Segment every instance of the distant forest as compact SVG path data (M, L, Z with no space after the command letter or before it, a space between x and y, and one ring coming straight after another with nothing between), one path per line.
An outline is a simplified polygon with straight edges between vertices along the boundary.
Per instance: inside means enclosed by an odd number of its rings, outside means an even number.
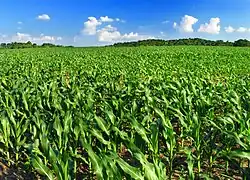
M5 43L1 43L0 45L0 48L11 49L15 49L30 48L39 48L39 47L43 48L58 47L74 47L72 46L67 46L57 45L50 43L44 43L41 45L35 44L37 43L33 43L29 41L25 43L17 42Z
M118 47L127 47L146 46L176 46L183 45L202 46L229 46L246 47L250 47L250 41L249 41L245 39L240 39L234 42L219 40L216 41L203 39L197 38L191 38L187 39L182 39L170 40L152 39L144 40L133 42L128 42L116 43L111 46Z
M236 41L233 42L220 40L215 41L197 38L191 38L187 39L183 39L169 40L153 39L143 40L132 42L124 42L116 43L110 46L117 47L127 47L148 46L176 46L182 45L203 46L229 46L246 47L250 47L250 42L246 39L240 39ZM36 48L41 47L39 48L64 47L74 47L72 46L67 46L57 45L50 43L45 43L41 45L38 45L29 41L25 43L18 42L6 43L2 43L0 44L0 48L10 49L31 48Z

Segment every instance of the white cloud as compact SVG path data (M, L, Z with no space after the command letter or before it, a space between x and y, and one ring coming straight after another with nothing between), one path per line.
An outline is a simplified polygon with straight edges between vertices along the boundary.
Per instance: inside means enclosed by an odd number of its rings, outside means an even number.
M209 23L202 24L199 29L198 32L200 32L212 34L219 34L220 32L220 18L216 17L218 18L211 18Z
M127 35L127 33L121 36L121 40L124 41L122 40L128 41L135 40L139 40L152 38L153 37L143 36L138 34L138 33L131 32L129 33Z
M123 23L126 23L126 21L122 19L118 18L116 18L115 21Z
M42 34L38 37L33 37L33 40L36 41L42 41L46 42L55 41L56 39L57 38L53 36L49 36Z
M114 20L114 19L107 17L109 16L103 16L105 17L100 17L100 21L103 22L113 22Z
M39 20L48 21L51 19L49 15L45 14L44 14L37 16L38 21Z
M97 32L97 27L102 25L104 23L110 23L115 21L120 22L126 22L118 18L113 19L107 16L103 16L98 19L95 17L88 17L88 21L84 22L84 28L82 32L87 35L95 35Z
M40 40L42 43L47 42L53 43L57 41L61 41L62 39L62 37L52 36L50 36L42 34L38 37L33 37L33 41L39 42Z
M236 31L235 30L232 26L227 26L229 27L225 27L225 31L228 33L232 33Z
M24 23L20 21L16 23L20 25Z
M115 27L109 24L102 28L100 28L101 25L105 23L110 22L110 23L115 21L120 22L124 22L124 21L118 18L113 19L108 17L109 16L103 16L98 19L95 17L88 17L88 21L84 22L84 28L82 31L83 34L88 35L96 35L98 41L101 42L105 42L109 43L113 42L124 41L138 40L152 38L154 37L144 36L140 35L137 33L132 32L123 34ZM78 36L75 36L74 38L74 42L76 42L78 38Z
M106 26L100 30L109 31L117 31L117 28L112 26L113 25L108 25Z
M104 27L103 29L99 30L98 31L98 41L103 42L112 42L117 40L120 39L121 35L121 33L114 28L112 27Z
M198 19L194 17L188 15L184 15L186 16L182 17L182 19L180 23L180 25L179 25L175 22L174 21L173 28L178 29L179 29L180 32L190 33L194 32L193 27L193 25L197 23L198 21Z
M84 29L82 31L84 34L89 35L96 35L97 31L97 27L102 25L104 23L111 23L115 21L124 23L126 21L119 19L121 18L116 18L114 19L107 16L102 16L98 19L95 17L88 17L88 19L85 23L84 21Z
M95 35L97 31L97 26L101 25L103 23L99 21L94 17L88 17L88 21L84 22L84 26L83 33L89 35Z
M137 33L132 32L128 33L122 34L114 27L110 25L108 25L97 32L98 41L102 42L106 42L110 43L114 42L129 41L137 40L148 39L153 39L154 37L140 35Z
M30 34L22 33L18 33L20 32L16 33L13 37L12 35L12 40L10 41L15 42L24 42L31 41L32 40L32 36Z
M176 29L177 29L178 25L175 21L173 24L173 28Z
M20 33L18 32L9 39L5 39L8 41L15 42L25 42L30 41L36 43L42 44L43 43L56 43L57 41L61 41L62 39L62 37L53 36L43 35L45 34L40 34L40 36L33 36L29 34L25 33Z
M240 33L244 33L248 31L248 29L244 27L241 27L236 30L236 31Z
M242 33L246 33L250 32L250 29L242 26L243 27L240 27L236 29L231 26L227 26L229 27L225 27L225 31L228 33L234 33L232 32Z

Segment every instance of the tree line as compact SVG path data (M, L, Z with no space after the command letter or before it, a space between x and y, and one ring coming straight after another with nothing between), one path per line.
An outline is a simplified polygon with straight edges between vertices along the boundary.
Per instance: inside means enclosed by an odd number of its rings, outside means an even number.
M44 48L59 47L73 47L71 46L67 46L57 45L50 43L44 43L40 45L36 44L37 43L33 43L29 41L25 43L19 42L3 43L0 44L0 48L13 49L31 48L36 48L40 47Z
M157 39L153 39L143 40L131 42L124 42L116 43L110 46L119 47L126 47L147 46L173 46L184 45L203 46L231 46L246 47L250 47L250 42L246 39L240 39L236 41L233 42L220 40L212 41L214 40L209 40L198 38L190 38L186 39L166 40ZM59 47L74 47L72 46L67 46L57 45L50 43L44 43L40 45L29 41L25 43L20 42L2 43L0 44L0 48L12 49L29 48L36 48L40 47L44 48Z
M209 40L198 38L189 38L187 39L183 39L169 40L153 39L143 40L131 42L122 42L113 44L112 46L117 47L127 47L146 46L173 46L184 45L203 46L229 46L246 47L250 47L250 41L249 41L245 39L240 39L236 41L233 42L220 40L212 41L214 40Z

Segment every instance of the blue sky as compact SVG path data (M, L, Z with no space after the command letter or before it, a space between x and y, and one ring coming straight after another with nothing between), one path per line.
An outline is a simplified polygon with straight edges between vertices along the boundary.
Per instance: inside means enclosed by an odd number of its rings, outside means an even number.
M245 38L250 39L250 0L194 0L192 1L182 0L122 0L118 1L112 0L1 0L0 13L0 42L19 41L26 41L30 40L37 43L50 42L60 44L66 44L80 46L85 46L109 44L120 41L130 41L151 38L158 38L167 39L191 37L199 37L213 39L234 40L240 38Z

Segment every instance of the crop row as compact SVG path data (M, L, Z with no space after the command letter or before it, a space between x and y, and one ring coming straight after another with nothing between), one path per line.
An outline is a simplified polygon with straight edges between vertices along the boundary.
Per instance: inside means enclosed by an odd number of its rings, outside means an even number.
M37 178L62 179L172 179L219 178L223 179L232 178L245 178L249 177L250 121L250 78L247 72L247 58L250 54L246 49L239 49L231 54L219 48L214 50L200 47L200 52L195 48L169 48L101 49L80 49L63 52L59 50L35 52L28 50L5 51L0 52L1 62L3 66L0 72L0 147L1 161L8 169L20 167ZM229 60L224 57L233 56Z

